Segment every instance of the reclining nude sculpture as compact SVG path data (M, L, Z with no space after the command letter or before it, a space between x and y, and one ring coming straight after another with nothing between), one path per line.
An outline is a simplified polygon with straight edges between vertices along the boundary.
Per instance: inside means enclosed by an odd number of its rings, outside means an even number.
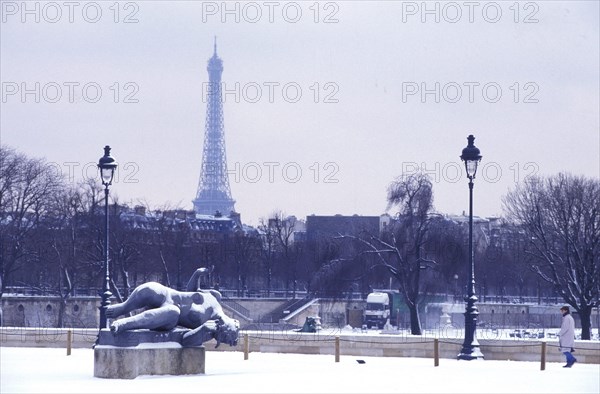
M148 282L137 287L125 302L108 306L106 313L107 318L112 319L145 307L143 312L136 315L115 320L110 325L111 331L116 335L125 331L137 329L146 329L162 331L169 331L179 326L191 329L182 335L182 346L199 346L211 339L216 339L217 347L223 342L236 347L238 339L239 322L225 315L220 304L221 294L215 290L206 290L198 289L198 278L207 272L206 268L198 268L188 282L186 291L178 291L167 287L157 282Z

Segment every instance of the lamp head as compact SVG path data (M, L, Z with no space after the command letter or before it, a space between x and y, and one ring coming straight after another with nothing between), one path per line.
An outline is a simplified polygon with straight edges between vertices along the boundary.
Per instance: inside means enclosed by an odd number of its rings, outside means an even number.
M102 182L103 185L107 186L111 185L114 177L114 173L117 167L117 163L114 158L110 154L111 147L107 145L104 148L104 156L99 159L98 168L99 168Z
M475 138L472 134L467 137L468 141L468 145L462 150L462 154L460 157L465 163L466 172L469 179L474 180L477 169L478 164L482 157L478 148L474 146L474 140Z

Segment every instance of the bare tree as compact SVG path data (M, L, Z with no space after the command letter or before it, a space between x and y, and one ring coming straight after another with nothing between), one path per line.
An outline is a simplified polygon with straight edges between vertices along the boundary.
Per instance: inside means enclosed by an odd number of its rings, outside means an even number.
M268 226L273 229L277 246L283 261L284 265L285 289L287 298L290 285L292 282L293 296L295 298L297 283L297 277L296 256L294 252L293 245L294 241L293 236L296 225L296 218L292 216L286 217L283 212L274 212L269 220Z
M459 295L458 278L462 278L466 277L467 266L464 261L467 261L467 246L465 242L468 238L465 226L441 216L432 216L427 235L428 240L425 246L426 254L435 256L437 264L431 272L426 272L429 277L422 278L425 285L430 287L422 289L426 292L429 290L437 292L445 292L454 294L455 298Z
M42 238L38 238L36 242L45 241L47 249L40 258L43 262L53 265L52 270L55 278L51 282L60 300L57 323L57 327L65 327L66 302L73 295L79 273L84 274L78 252L83 249L81 243L78 218L82 211L82 199L81 191L74 187L66 188L54 196L52 210L48 212L42 220L39 230L46 235Z
M411 327L411 334L416 335L421 335L421 327L418 309L421 295L421 270L436 263L426 257L425 246L428 240L428 232L432 218L433 202L432 184L428 176L421 173L405 176L393 182L388 191L388 200L389 208L397 207L398 211L395 222L388 232L382 234L381 238L371 238L370 246L380 258L381 262L395 278L398 282L410 313Z
M500 229L501 233L491 241L484 253L477 261L482 261L486 264L479 264L480 272L477 276L482 278L482 283L488 286L497 286L498 292L501 296L505 296L508 289L508 294L518 294L520 302L524 302L523 297L535 288L535 284L536 274L530 269L531 263L534 258L531 254L527 253L528 243L527 236L523 230L519 227L508 224L503 224Z
M0 281L2 285L0 289L0 296L10 282L11 275L17 270L29 251L27 239L37 227L41 220L51 207L54 195L60 191L64 184L61 176L56 170L42 159L33 159L4 146L0 146Z
M80 251L80 256L83 266L87 268L88 276L86 281L88 288L94 288L99 289L98 286L103 276L104 252L104 214L101 206L104 200L104 191L102 186L98 180L93 178L89 178L78 184L78 193L80 200L80 212L77 217L78 227L78 231L84 245Z
M546 178L534 177L519 185L505 196L503 200L505 210L509 218L524 229L530 240L529 253L537 258L530 266L542 279L552 285L566 303L570 305L579 313L582 327L582 339L591 339L591 313L593 308L599 306L600 274L600 180L560 173Z
M388 209L394 208L398 210L394 221L379 235L362 236L342 235L339 239L349 239L364 246L362 251L356 247L360 254L370 254L377 257L371 262L370 271L383 266L396 280L410 313L411 333L415 335L421 335L421 325L419 315L419 305L421 293L421 270L432 267L437 263L427 257L427 253L425 247L428 241L428 233L432 220L433 200L432 185L428 176L422 173L401 176L391 184L388 190ZM339 260L327 266L327 270L334 273L339 272Z
M267 293L267 297L271 296L272 283L276 244L276 239L275 230L268 225L268 221L265 223L264 219L261 219L258 229L260 233L262 248L262 252L264 263Z
M113 216L113 220L110 227L112 240L111 241L112 262L111 267L120 275L111 275L111 287L120 302L128 298L131 291L131 285L130 274L135 265L140 261L142 253L141 252L140 239L143 232L135 228L135 219L127 220L123 219L124 212L115 212ZM120 280L121 286L123 293L121 294L116 283Z
M183 249L186 243L189 239L190 230L189 223L184 220L177 219L177 211L184 211L180 208L171 208L165 207L154 212L157 218L153 223L157 234L156 242L160 258L163 268L163 278L162 283L171 288L171 278L173 271L175 274L175 286L178 290L183 288L183 278L182 267L184 255Z
M239 298L241 290L248 288L248 280L253 268L257 264L261 251L260 241L256 235L237 230L233 236L232 244L234 263L235 261L235 272L237 279L237 294Z

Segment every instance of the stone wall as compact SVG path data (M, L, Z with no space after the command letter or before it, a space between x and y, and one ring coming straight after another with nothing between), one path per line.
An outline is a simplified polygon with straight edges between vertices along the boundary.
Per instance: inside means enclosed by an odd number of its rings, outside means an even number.
M237 303L249 310L250 316L254 321L258 321L261 317L267 315L275 310L287 301L285 300L271 300L261 299L243 298L238 299L234 299Z
M2 317L2 326L11 327L58 327L60 307L60 298L47 296L18 296L4 295L1 297ZM63 327L74 327L91 328L98 327L99 323L99 315L100 297L75 297L66 300L65 308L63 314Z
M364 308L365 303L362 301L342 301L320 300L320 316L322 325L326 327L343 327L351 323L349 310L360 311L355 313L360 315L360 324L353 326L359 328L362 324L362 311Z
M487 327L516 328L530 328L535 327L560 328L561 317L558 311L560 305L533 305L478 303L479 313L479 323ZM2 295L1 302L3 315L1 325L9 327L57 327L60 302L59 297L37 296L20 296ZM347 301L320 299L318 313L323 327L333 327L340 328L349 324L354 327L360 327L364 301L357 300ZM67 300L64 315L64 327L74 327L91 328L98 327L100 297L76 297ZM464 326L465 305L460 303L437 303L427 305L420 316L423 329L436 329L441 325L450 324L455 327L459 328ZM250 311L250 317L256 321L273 311L287 301L281 300L251 299L243 298L234 300ZM392 324L405 328L410 327L410 319L407 313L402 313ZM592 314L592 327L597 328L600 324L600 316L596 308ZM581 327L578 314L573 313L577 328ZM443 314L448 314L449 321L440 321Z

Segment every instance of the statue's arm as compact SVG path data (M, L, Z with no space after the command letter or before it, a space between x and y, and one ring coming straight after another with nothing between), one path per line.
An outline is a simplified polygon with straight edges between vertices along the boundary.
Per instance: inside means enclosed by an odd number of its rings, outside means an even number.
M189 331L184 334L182 340L182 344L184 347L195 346L201 346L205 342L210 340L214 338L217 331L217 324L215 320L210 320L197 328Z
M187 284L186 291L197 291L198 289L198 281L200 277L200 276L208 274L208 269L204 267L200 268L198 268L192 275L190 279Z

